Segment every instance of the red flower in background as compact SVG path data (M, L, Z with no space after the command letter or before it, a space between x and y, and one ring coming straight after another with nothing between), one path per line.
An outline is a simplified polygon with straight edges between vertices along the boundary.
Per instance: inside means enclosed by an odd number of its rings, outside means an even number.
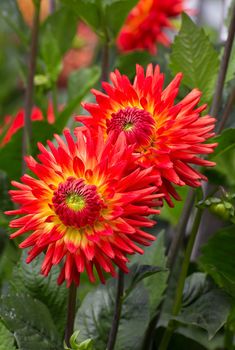
M200 158L198 155L206 155L212 152L216 144L208 144L204 142L214 135L214 129L215 119L208 115L201 117L201 112L206 109L206 105L197 107L202 93L197 89L192 90L184 99L175 104L174 102L178 94L182 73L177 74L171 83L164 89L164 76L157 65L155 70L151 64L147 66L146 75L142 66L137 66L135 79L133 85L126 76L122 74L117 70L109 76L113 85L104 82L103 87L107 94L93 90L97 103L83 103L84 108L92 115L88 116L83 115L75 118L95 133L101 127L106 138L111 131L117 136L121 133L125 133L128 144L135 144L135 150L139 155L138 164L145 168L154 167L153 173L159 177L155 180L156 186L161 186L160 191L165 193L166 199L172 207L171 196L180 201L180 198L172 184L181 186L186 185L194 187L200 186L202 180L206 180L205 176L200 173L190 165L214 166L214 163Z
M16 132L24 126L24 109L20 109L16 115L15 117L9 116L5 117L3 125L1 125L0 130L0 136L7 129L6 133L2 140L0 144L0 148L1 147L8 143ZM31 115L31 120L34 121L40 121L44 120L44 117L41 110L37 107L33 107ZM52 104L50 102L48 105L47 116L47 120L49 124L53 124L55 122L55 118Z
M115 276L114 264L118 265L124 272L128 272L126 265L128 261L126 254L143 253L142 249L136 244L149 245L155 238L141 229L141 227L151 227L155 222L148 218L149 214L159 213L154 207L160 204L158 199L163 195L153 193L158 189L154 186L149 186L154 180L154 176L150 174L151 168L130 170L133 164L133 147L126 145L125 138L121 135L115 144L110 138L105 144L101 132L95 141L89 131L81 127L77 132L76 141L67 129L64 133L67 144L59 136L55 136L58 143L58 147L48 140L49 151L43 145L39 144L40 153L38 157L40 163L30 156L26 158L27 165L31 171L38 179L25 175L21 178L22 182L11 182L17 189L10 192L13 201L18 204L19 208L5 213L11 215L21 215L21 217L11 221L10 227L18 229L11 238L30 232L29 236L20 244L21 248L33 247L28 254L27 263L31 262L35 257L44 251L46 252L42 268L42 273L47 276L52 266L64 262L58 281L59 284L66 280L68 287L73 280L78 286L80 274L86 270L90 280L94 282L93 266L95 266L100 279L104 284L104 278L102 270Z
M156 43L160 43L166 46L170 45L170 40L164 30L174 28L170 20L183 12L184 8L184 0L140 0L137 5L133 8L120 32L117 41L117 45L122 52L143 49L150 51L150 53L156 53Z

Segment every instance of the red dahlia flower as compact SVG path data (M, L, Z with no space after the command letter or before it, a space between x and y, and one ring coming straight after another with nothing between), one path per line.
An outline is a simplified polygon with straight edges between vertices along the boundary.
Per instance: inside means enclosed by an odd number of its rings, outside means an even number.
M20 129L24 126L24 109L20 109L16 115L15 117L9 116L5 117L4 122L0 129L0 137L2 135L7 128L6 134L0 144L0 147L3 146L9 142L14 134ZM41 110L37 107L33 107L31 115L31 121L40 121L44 120L44 117ZM53 124L55 122L55 118L52 104L50 103L48 104L47 115L47 120L49 124Z
M133 147L126 145L125 138L121 136L115 143L109 139L104 143L102 134L94 141L87 130L78 131L76 142L70 133L67 129L64 133L67 144L57 135L55 136L59 146L55 146L52 142L48 141L49 150L39 143L40 153L38 157L40 163L31 157L26 157L27 164L32 173L36 175L38 180L26 174L21 178L22 183L13 181L12 184L18 189L10 191L13 201L20 205L19 209L5 212L9 215L23 215L11 221L10 227L19 229L10 236L14 238L28 232L32 233L20 244L21 248L33 247L28 254L27 263L31 262L36 256L45 250L45 257L42 267L42 273L47 276L52 266L64 262L58 281L59 285L66 279L68 287L73 280L78 286L80 274L86 270L91 281L95 280L92 266L95 266L100 279L104 284L104 278L102 270L114 276L115 272L113 263L120 267L124 272L128 272L126 265L128 261L126 254L143 253L142 249L136 244L147 245L154 240L153 236L143 231L141 227L151 227L155 222L148 218L149 214L160 213L154 207L159 205L160 194L154 194L156 187L148 184L153 181L150 168L143 170L137 168L130 172L130 164L133 164Z
M120 32L117 42L118 47L122 51L130 51L138 49L146 49L152 53L156 53L156 43L158 42L166 46L170 45L170 41L163 29L172 29L173 27L170 19L179 15L183 12L184 8L183 4L184 0L140 0L130 13L125 23Z
M197 107L202 93L197 89L192 90L184 99L174 104L182 77L180 72L165 89L163 88L164 76L160 71L158 66L153 70L151 63L147 68L145 76L144 69L137 65L136 76L132 85L127 76L123 75L117 70L109 76L113 85L104 82L103 87L107 94L93 90L97 103L83 103L84 107L92 116L78 116L77 120L94 130L101 127L106 137L112 130L117 136L120 132L124 132L128 143L136 145L135 150L139 155L138 163L146 168L153 166L155 175L159 174L157 185L161 185L161 189L164 193L169 204L173 205L170 198L171 194L176 200L180 199L172 184L181 186L186 185L195 187L200 186L200 181L207 179L189 164L208 166L214 166L213 162L199 158L199 154L205 155L212 152L216 144L205 144L205 141L214 135L213 129L216 120L208 115L200 117L201 112L206 109L206 105Z

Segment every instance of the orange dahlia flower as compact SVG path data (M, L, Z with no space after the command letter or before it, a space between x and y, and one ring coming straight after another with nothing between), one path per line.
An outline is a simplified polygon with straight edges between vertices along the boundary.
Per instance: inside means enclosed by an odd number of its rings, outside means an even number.
M54 135L58 143L58 147L48 140L49 151L43 145L39 144L40 153L38 157L40 163L31 157L26 157L28 168L36 175L38 179L25 175L21 178L22 184L13 180L12 184L18 189L9 191L13 201L21 208L5 213L11 215L23 215L11 221L10 227L19 229L10 236L14 238L27 232L31 232L27 238L20 244L21 248L33 247L28 253L27 263L31 262L36 256L45 251L45 257L42 267L42 274L47 275L53 265L64 262L58 281L59 285L66 279L68 287L73 280L78 286L80 274L86 270L91 282L95 281L93 267L95 266L100 279L104 284L104 278L102 270L115 276L115 271L113 263L120 267L124 272L128 272L126 265L128 261L126 254L143 253L142 249L136 244L147 245L154 240L153 236L143 231L140 227L151 227L155 222L148 218L149 214L160 213L154 207L159 205L160 194L154 194L156 187L148 184L153 181L150 168L143 170L137 168L133 171L128 170L133 163L133 147L126 145L125 138L121 136L115 144L109 138L105 144L101 133L95 142L87 130L77 130L76 141L67 129L64 134L67 144L58 135Z
M170 45L170 41L167 35L164 31L164 29L172 29L173 27L170 19L179 15L183 12L184 8L183 4L184 0L140 0L130 13L125 22L121 30L117 40L117 45L121 51L130 51L138 49L145 49L152 53L156 53L156 43L158 42L166 46Z
M15 117L10 116L6 116L4 119L4 123L0 127L0 136L4 133L7 128L5 135L0 143L0 147L1 147L8 143L11 139L14 134L24 126L24 109L20 109L17 113ZM33 107L32 110L31 117L31 121L40 121L44 120L44 117L42 111L37 107ZM53 124L55 121L55 117L53 107L51 103L48 104L47 115L47 120L49 124Z
M215 143L206 144L205 141L214 135L214 130L215 119L208 115L200 117L201 113L207 105L197 107L202 93L197 89L192 90L184 99L174 104L174 102L178 94L182 73L177 74L170 84L164 89L164 74L160 73L159 65L154 68L149 64L145 75L143 67L137 65L136 74L133 85L126 76L122 74L117 70L110 75L112 85L104 82L103 87L107 94L92 89L98 103L83 103L84 108L92 115L88 116L79 116L75 118L94 131L101 127L106 138L111 131L118 135L122 132L125 133L128 144L135 144L135 151L139 154L138 163L146 168L153 166L153 173L159 176L155 183L160 186L169 204L173 206L170 195L179 201L180 199L172 184L181 186L186 185L195 187L200 186L201 180L206 180L205 176L199 173L191 164L206 166L214 166L213 162L199 158L199 154L205 155L211 153L216 145Z

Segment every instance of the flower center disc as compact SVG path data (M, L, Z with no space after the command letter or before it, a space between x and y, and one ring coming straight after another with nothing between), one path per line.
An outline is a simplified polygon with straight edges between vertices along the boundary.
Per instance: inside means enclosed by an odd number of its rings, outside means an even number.
M126 135L127 141L130 145L135 143L139 146L143 146L148 144L150 140L155 122L153 118L149 112L135 107L127 107L124 109L120 109L117 113L113 113L111 120L107 121L107 132L113 131L119 134L122 130Z
M97 189L95 185L86 185L83 179L76 179L70 176L64 183L60 183L57 190L55 191L52 199L54 207L56 213L59 217L62 222L67 226L71 226L80 228L84 226L93 224L95 220L99 218L99 214L102 206L102 202L97 192Z

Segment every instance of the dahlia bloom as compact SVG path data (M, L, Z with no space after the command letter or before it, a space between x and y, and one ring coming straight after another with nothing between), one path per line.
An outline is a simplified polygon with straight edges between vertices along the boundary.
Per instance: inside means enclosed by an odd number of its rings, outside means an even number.
M148 245L154 240L153 236L145 232L140 228L151 227L155 222L148 218L149 214L158 214L159 210L153 208L159 205L160 194L155 194L157 187L148 185L155 180L150 168L129 170L133 162L133 147L126 145L125 138L121 135L116 144L109 138L105 144L101 134L94 141L88 130L81 129L77 131L75 141L68 130L63 131L66 143L59 136L55 135L59 147L48 141L48 150L41 144L37 145L41 152L38 157L39 162L30 156L25 158L29 169L36 175L37 179L25 174L21 179L22 183L13 181L12 185L18 189L9 191L13 201L18 204L19 208L5 213L9 215L22 215L11 221L10 227L19 229L10 236L14 238L30 231L29 236L20 244L21 248L32 247L28 254L27 263L31 262L35 257L44 251L45 256L41 271L47 276L52 266L63 262L63 267L58 278L59 284L66 280L68 286L73 282L79 284L80 273L86 270L91 282L95 281L93 267L95 267L102 284L105 280L102 270L115 277L114 263L125 272L129 272L125 264L129 261L126 254L143 253L142 249L136 244Z
M0 143L0 147L1 147L8 143L11 139L14 134L24 126L24 109L20 109L17 113L15 117L9 115L4 118L4 122L2 126L1 124L0 131L0 136L6 131L5 135ZM37 107L33 107L31 115L31 121L43 121L44 117L41 110ZM48 104L47 115L47 120L49 124L53 124L55 121L55 117L53 107L51 103Z
M166 46L170 45L170 41L163 29L170 29L174 28L170 20L170 19L179 15L184 11L183 0L140 0L137 4L131 11L124 24L117 39L117 44L120 50L124 52L139 49L145 49L152 53L156 53L156 43L160 43Z
M164 89L164 74L160 73L159 65L154 68L149 64L145 75L143 67L137 65L135 78L133 85L126 76L122 74L117 70L110 75L112 85L104 82L103 87L107 94L92 89L98 103L84 103L83 107L89 112L91 116L76 116L77 121L81 122L95 133L100 126L106 138L111 131L118 135L122 132L126 135L127 143L135 145L135 152L139 154L138 164L146 168L153 167L153 173L159 177L154 183L161 187L160 191L164 193L168 204L173 206L170 196L180 201L180 198L172 184L181 186L186 185L194 187L200 186L202 180L206 180L205 176L200 173L190 165L213 166L213 162L198 157L199 154L206 155L212 152L216 144L214 143L207 144L204 142L214 135L214 130L215 119L208 115L200 117L202 111L206 109L206 105L197 106L200 100L201 92L197 89L192 90L185 98L175 104L174 101L178 94L182 73L177 74L170 84Z

